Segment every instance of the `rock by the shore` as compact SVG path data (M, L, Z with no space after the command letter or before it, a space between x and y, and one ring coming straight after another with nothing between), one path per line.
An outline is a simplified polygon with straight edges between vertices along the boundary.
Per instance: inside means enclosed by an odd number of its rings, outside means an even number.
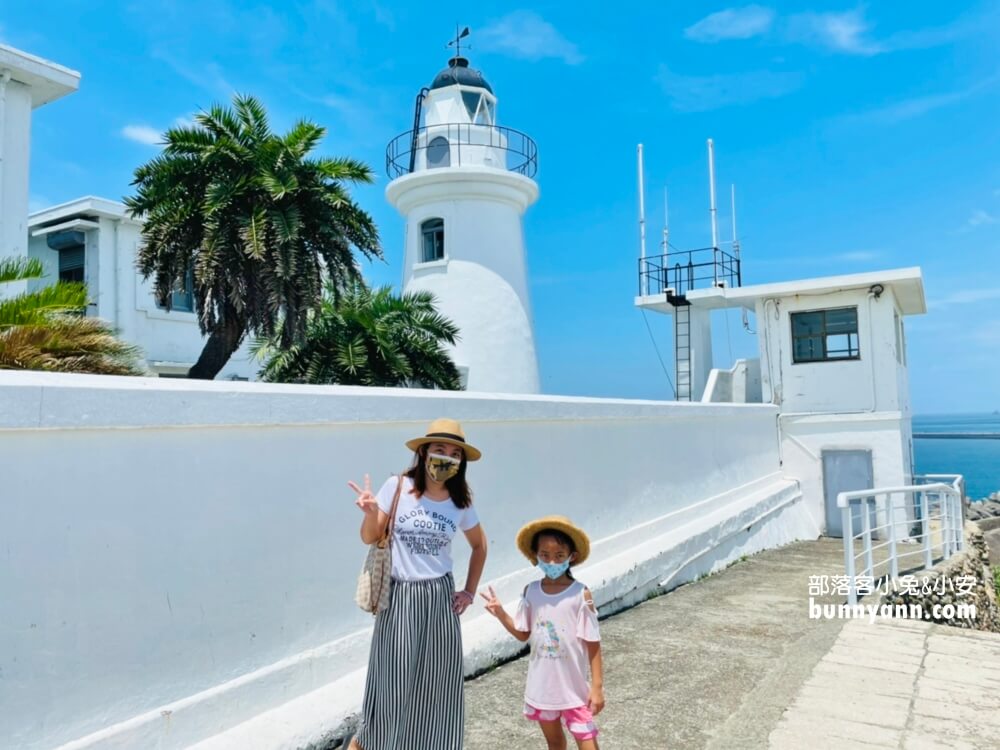
M1000 491L989 494L991 495L978 501L966 501L966 519L974 521L1000 517Z

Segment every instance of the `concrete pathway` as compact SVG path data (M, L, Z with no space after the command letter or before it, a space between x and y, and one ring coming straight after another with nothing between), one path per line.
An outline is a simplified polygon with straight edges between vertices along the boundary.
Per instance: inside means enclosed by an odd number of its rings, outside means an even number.
M714 575L602 621L607 707L598 718L602 750L716 750L858 748L1000 748L1000 637L906 621L877 622L809 619L809 575L833 575L842 573L842 542L825 538L762 553ZM539 730L519 717L527 662L521 658L467 684L467 750L545 748ZM816 597L816 603L841 603L844 597Z
M972 750L1000 748L1000 634L979 633L916 621L879 619L874 623L853 620L845 625L830 652L818 663L769 738L769 748L850 749L899 748L906 750L934 750L946 748Z
M607 707L598 718L603 750L632 749L767 748L768 737L802 685L837 638L843 622L808 619L808 576L838 574L843 570L841 540L820 539L762 553L715 574L602 621ZM545 748L539 729L519 717L527 663L521 658L467 684L466 750ZM821 597L818 602L839 603L840 599Z

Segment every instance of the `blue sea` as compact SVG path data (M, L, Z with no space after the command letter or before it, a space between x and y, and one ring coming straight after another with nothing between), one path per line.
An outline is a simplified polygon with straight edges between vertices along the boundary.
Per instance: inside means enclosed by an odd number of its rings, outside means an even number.
M916 474L943 473L956 473L965 475L966 493L970 499L981 499L1000 489L1000 439L939 439L914 437L914 455ZM913 421L913 433L986 433L1000 435L1000 414L966 414L953 415L914 416Z

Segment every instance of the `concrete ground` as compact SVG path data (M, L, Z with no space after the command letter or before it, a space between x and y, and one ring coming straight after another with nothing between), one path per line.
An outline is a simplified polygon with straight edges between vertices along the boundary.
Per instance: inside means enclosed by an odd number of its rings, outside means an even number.
M765 552L691 585L687 585L601 622L607 707L598 719L604 749L646 748L660 750L667 748L731 750L768 747L768 737L813 670L835 642L844 621L808 619L808 576L843 574L842 541L823 538ZM467 684L466 701L467 712L466 749L545 748L539 729L519 717L527 662L521 658ZM839 603L844 597L818 597L816 602Z
M769 738L769 748L808 748L812 750L873 750L877 748L900 748L904 750L990 750L1000 747L1000 634L981 633L916 621L879 619L874 625L862 620L847 622L829 653L822 658Z
M823 539L764 552L714 575L602 621L607 708L598 718L602 750L741 750L745 749L810 750L892 747L907 750L1000 748L1000 636L905 620L858 621L809 619L809 575L840 575L843 569L841 540ZM527 663L521 658L467 684L467 750L546 748L538 728L519 717ZM815 597L817 603L840 604L844 597Z

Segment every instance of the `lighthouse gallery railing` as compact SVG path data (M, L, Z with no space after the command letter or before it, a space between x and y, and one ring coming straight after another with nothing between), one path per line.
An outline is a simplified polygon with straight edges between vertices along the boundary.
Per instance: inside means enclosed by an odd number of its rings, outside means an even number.
M449 166L463 166L463 153L467 155L466 162L471 165L482 165L482 154L485 148L501 155L505 161L504 169L532 178L536 175L538 163L537 146L529 136L521 132L507 127L465 123L451 123L426 126L404 132L391 140L386 149L386 173L392 179L414 172L417 163L428 164L427 151L434 148L439 139L446 139L449 152ZM424 159L416 158L422 152Z

